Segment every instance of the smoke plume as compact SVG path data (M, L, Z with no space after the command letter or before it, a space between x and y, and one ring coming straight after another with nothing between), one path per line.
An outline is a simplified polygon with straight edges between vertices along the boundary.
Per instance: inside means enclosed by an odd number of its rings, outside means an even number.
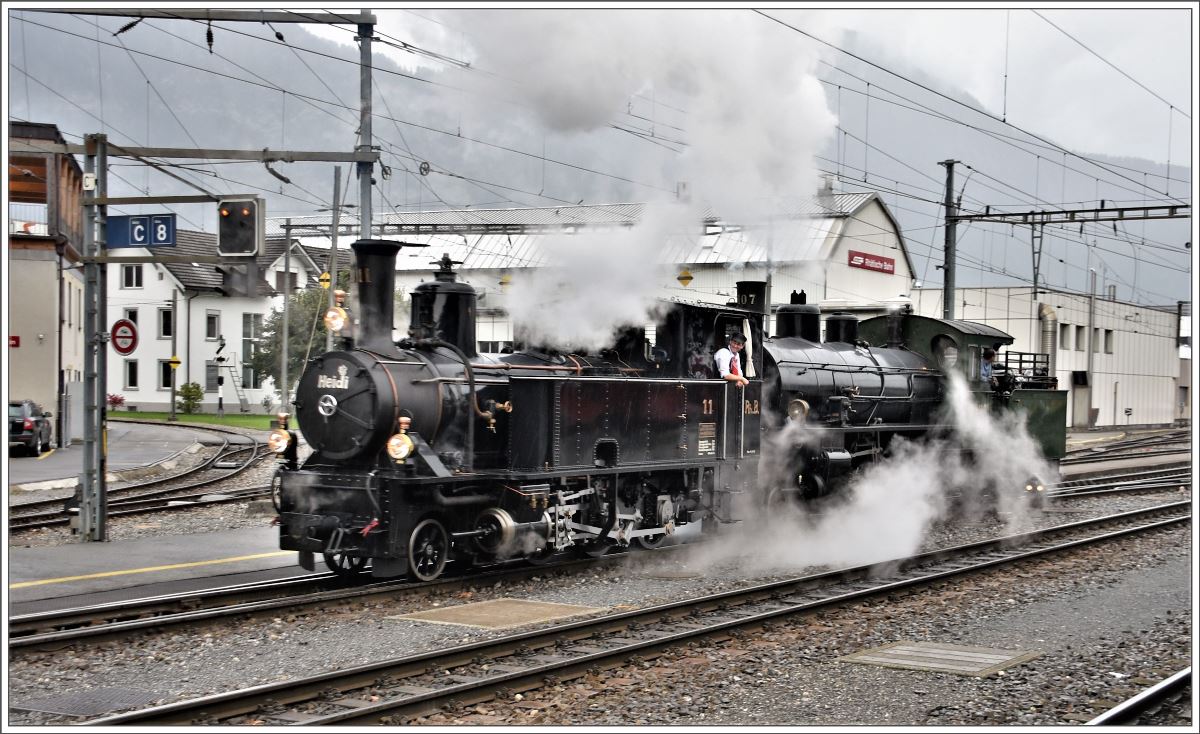
M798 35L783 43L765 43L780 27L750 12L723 10L569 10L477 11L451 15L475 49L474 67L489 73L463 73L462 85L498 85L500 80L513 81L512 96L531 111L537 124L564 139L592 144L602 133L614 152L604 169L638 186L633 200L650 204L642 221L630 230L556 238L546 246L547 270L514 280L510 292L514 322L527 329L546 316L556 322L535 326L545 345L565 348L606 343L617 327L652 321L654 301L675 275L663 255L672 236L677 244L698 237L705 212L727 222L745 225L764 224L787 204L808 199L817 188L813 157L833 131L835 123L815 74L818 54ZM675 200L677 182L686 182L690 198ZM631 134L614 138L613 128Z

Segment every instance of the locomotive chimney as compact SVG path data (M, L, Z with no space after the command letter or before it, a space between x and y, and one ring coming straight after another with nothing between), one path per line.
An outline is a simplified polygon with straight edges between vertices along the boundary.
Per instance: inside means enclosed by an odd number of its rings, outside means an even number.
M452 267L454 263L446 253L436 265L439 265L434 281L420 284L413 290L410 326L410 335L416 339L439 339L454 345L468 357L477 357L476 336L476 292L469 284L458 282Z
M776 337L798 337L816 343L820 343L820 321L821 311L818 305L806 303L806 295L804 291L797 292L793 291L790 298L790 303L779 307L776 316Z
M351 247L355 253L358 289L360 329L357 341L359 347L380 350L395 348L392 337L394 306L395 263L397 255L402 246L399 242L386 240L361 239L352 243Z

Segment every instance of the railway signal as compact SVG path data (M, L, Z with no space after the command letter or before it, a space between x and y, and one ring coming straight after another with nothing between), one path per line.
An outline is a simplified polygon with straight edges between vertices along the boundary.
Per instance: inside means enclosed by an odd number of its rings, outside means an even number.
M259 253L264 231L264 208L261 201L255 198L221 199L218 208L218 253L223 256L252 257Z

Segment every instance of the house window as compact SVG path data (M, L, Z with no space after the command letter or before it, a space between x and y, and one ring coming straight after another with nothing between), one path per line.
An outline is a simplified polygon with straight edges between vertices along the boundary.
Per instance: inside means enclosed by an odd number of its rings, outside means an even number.
M122 288L130 289L143 287L142 265L122 265Z
M123 312L123 318L127 320L136 325L137 325L138 321L138 309L134 308L126 308Z
M1086 338L1085 327L1081 325L1077 325L1075 328L1075 351L1084 351L1086 346Z
M172 379L174 370L172 370L169 360L158 360L158 389L163 390L170 390L172 386Z
M68 285L67 292L67 326L69 327L73 326L73 321L75 294L75 290L72 286Z
M1100 328L1093 328L1092 333L1092 344L1091 349L1093 353L1098 353L1100 346Z
M158 338L163 339L173 337L173 311L168 308L160 308L158 311L159 316L158 323Z
M208 360L205 364L205 392L216 393L219 388L219 373L218 364L214 361Z
M250 366L251 361L258 351L258 339L262 329L262 315L255 313L243 313L242 360L242 381L245 388L252 389L260 389L264 377Z
M139 386L138 383L138 360L125 360L124 379L124 388L127 390L137 390Z
M1114 330L1104 330L1104 352L1107 354L1113 354L1113 348Z
M511 342L502 340L498 341L488 340L488 341L478 341L478 351L485 353L502 353L504 349L513 347Z
M283 271L276 271L275 278L275 289L282 293L296 290L298 283L298 273L294 272L287 273Z
M1068 324L1060 324L1059 333L1059 349L1065 351L1070 349L1071 326Z
M220 315L219 311L208 310L206 313L206 340L217 340L220 332Z

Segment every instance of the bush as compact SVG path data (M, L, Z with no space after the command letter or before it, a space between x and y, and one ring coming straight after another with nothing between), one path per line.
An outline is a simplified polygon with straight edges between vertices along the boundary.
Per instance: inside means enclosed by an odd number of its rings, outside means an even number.
M119 394L108 394L106 401L109 409L115 410L125 405L125 397Z
M189 382L178 388L177 393L176 409L186 414L190 414L198 412L204 396L201 386L196 382Z

